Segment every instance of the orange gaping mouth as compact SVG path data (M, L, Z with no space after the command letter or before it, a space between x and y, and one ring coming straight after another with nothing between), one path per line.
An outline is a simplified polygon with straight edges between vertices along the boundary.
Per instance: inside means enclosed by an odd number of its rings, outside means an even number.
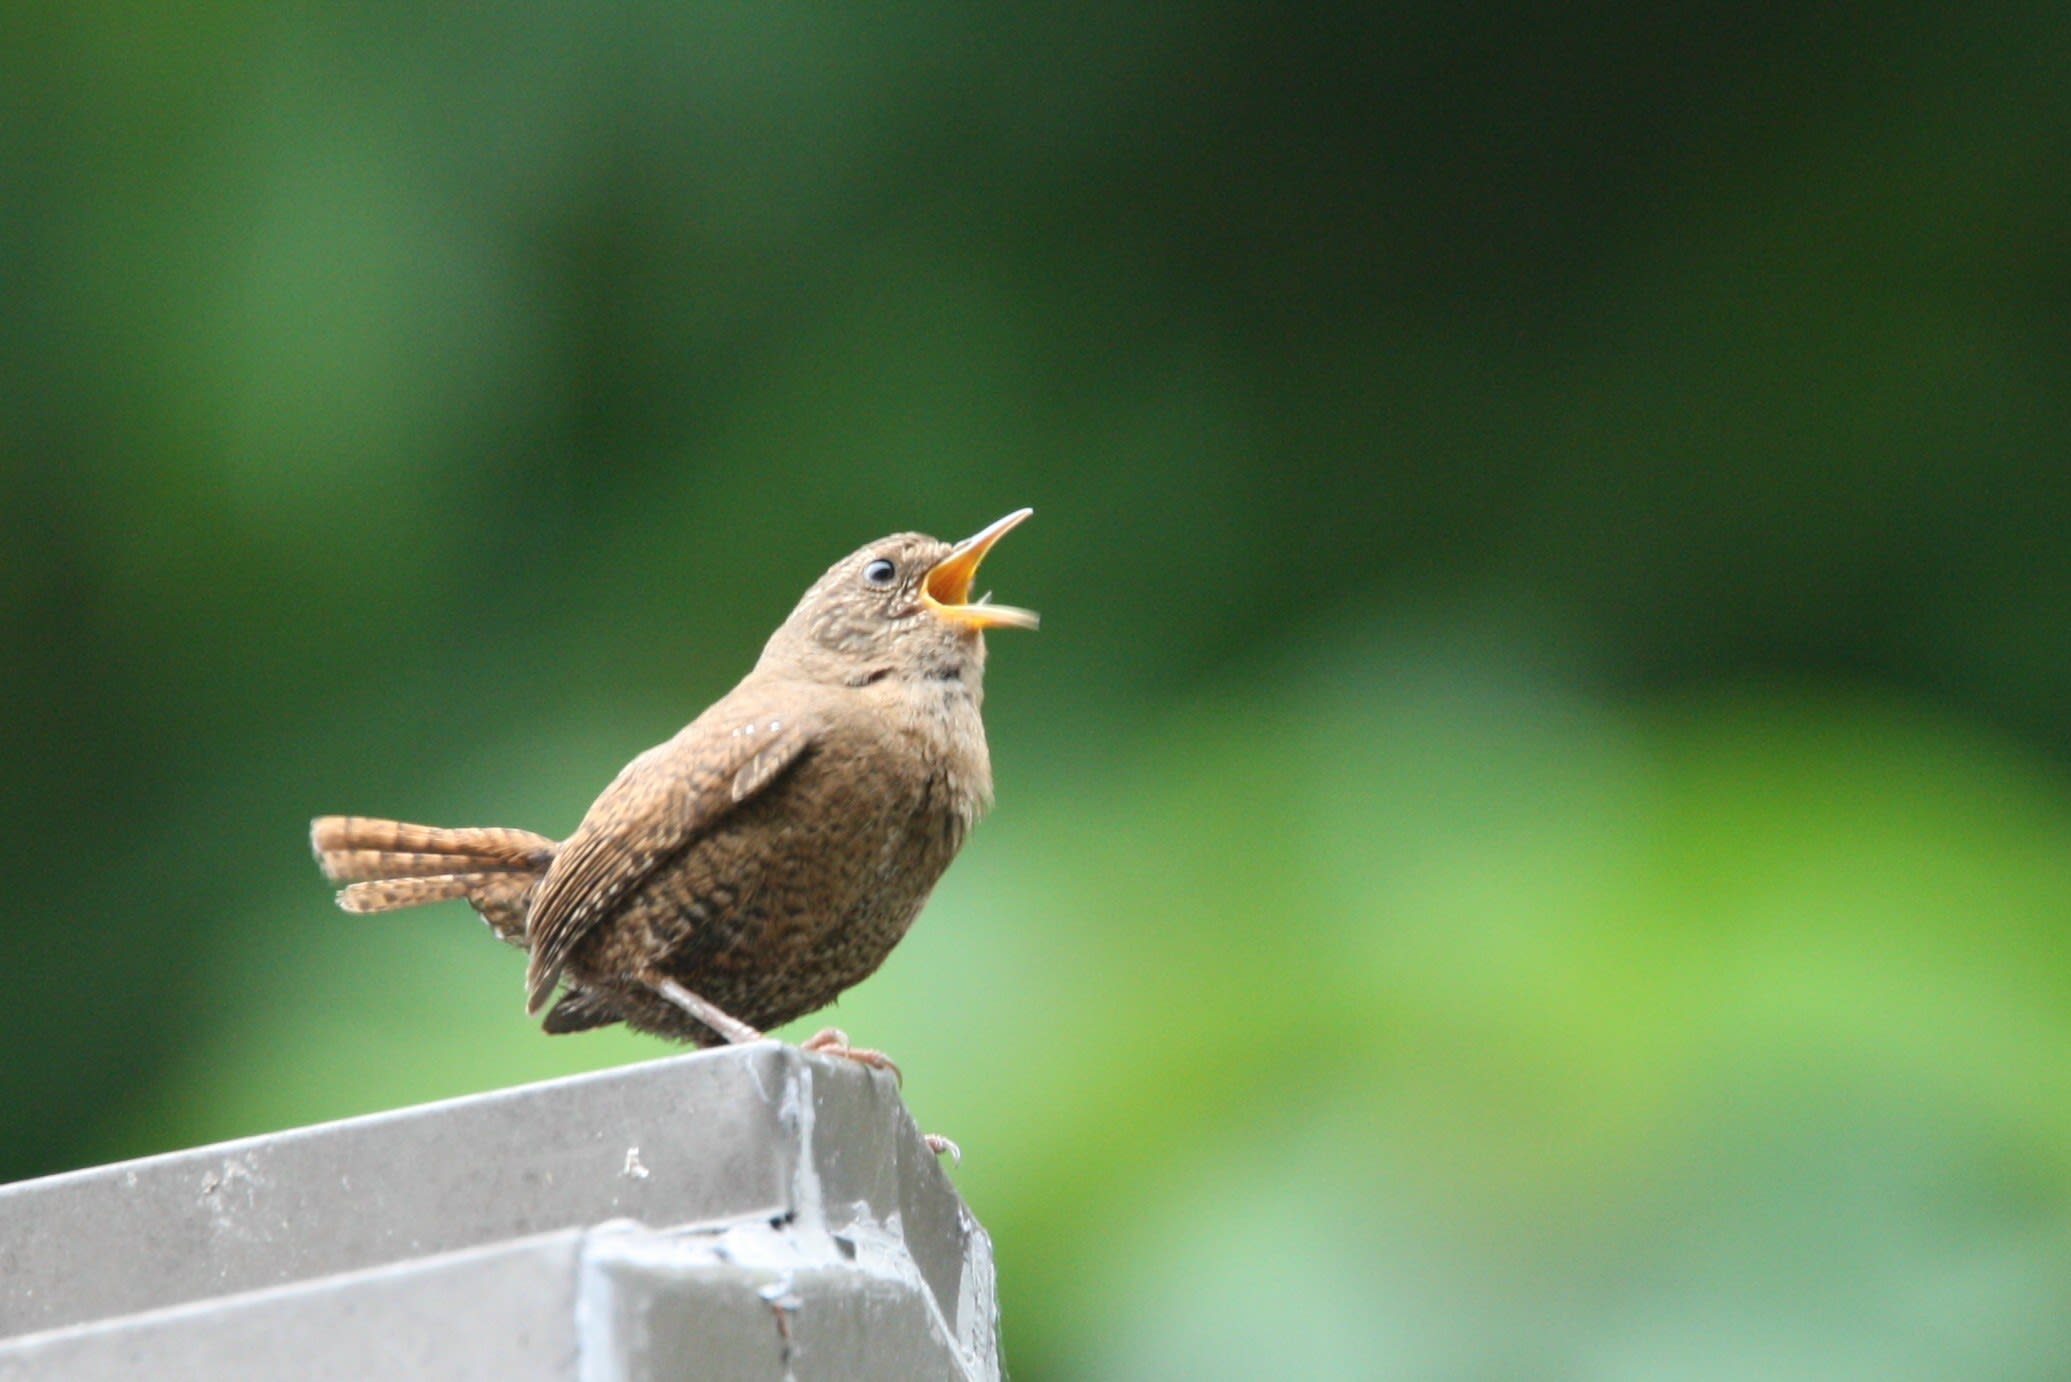
M1003 517L957 545L929 571L923 583L921 603L940 618L977 630L998 627L1036 629L1040 618L1034 611L989 603L989 595L972 602L969 595L976 573L986 553L1001 537L1032 514L1032 509L1023 508Z

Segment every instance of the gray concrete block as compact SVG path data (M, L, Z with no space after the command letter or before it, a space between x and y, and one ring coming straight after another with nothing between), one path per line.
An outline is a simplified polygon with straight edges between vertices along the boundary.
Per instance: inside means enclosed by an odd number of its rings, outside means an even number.
M888 1077L772 1042L720 1050L0 1187L0 1333L0 1378L364 1377L371 1376L619 1379L694 1377L988 1378L1000 1375L991 1247L913 1127Z

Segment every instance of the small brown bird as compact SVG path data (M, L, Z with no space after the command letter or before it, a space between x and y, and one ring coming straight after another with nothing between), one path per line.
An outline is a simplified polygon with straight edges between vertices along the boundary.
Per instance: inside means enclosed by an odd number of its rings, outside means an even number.
M464 897L503 941L528 949L527 1011L537 1013L561 990L542 1026L558 1034L620 1023L705 1046L759 1039L762 1030L821 1008L874 971L903 936L993 794L981 711L986 628L1036 628L1035 613L969 598L977 567L997 540L1031 514L1022 508L956 545L911 532L876 540L837 563L807 591L743 681L670 740L636 757L601 794L565 842L509 828L442 829L361 817L324 816L312 822L312 844L346 911L373 912ZM891 1062L830 1027L803 1044L882 1066Z

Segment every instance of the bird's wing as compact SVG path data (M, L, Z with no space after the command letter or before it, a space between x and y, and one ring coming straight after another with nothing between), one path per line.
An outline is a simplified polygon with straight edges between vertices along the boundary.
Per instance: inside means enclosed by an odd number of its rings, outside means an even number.
M693 837L780 776L818 738L818 725L808 716L714 718L708 715L672 740L639 756L604 790L575 833L557 853L534 897L527 921L529 1012L538 1012L552 994L572 947L663 861L682 849Z

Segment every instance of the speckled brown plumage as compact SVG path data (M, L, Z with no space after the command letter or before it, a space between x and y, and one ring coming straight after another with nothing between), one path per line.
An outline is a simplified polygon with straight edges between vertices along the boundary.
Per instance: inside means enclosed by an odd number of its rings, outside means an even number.
M311 841L346 910L377 911L460 897L469 901L500 938L528 949L527 1010L537 1012L560 990L542 1025L553 1033L617 1023L705 1045L747 1037L820 1008L874 971L903 936L993 794L981 713L985 627L1034 627L1032 613L969 599L970 582L987 548L1028 513L1023 509L955 546L914 533L870 543L832 567L804 596L745 679L673 738L635 758L601 794L567 841L500 828L445 830L361 817L320 817Z

